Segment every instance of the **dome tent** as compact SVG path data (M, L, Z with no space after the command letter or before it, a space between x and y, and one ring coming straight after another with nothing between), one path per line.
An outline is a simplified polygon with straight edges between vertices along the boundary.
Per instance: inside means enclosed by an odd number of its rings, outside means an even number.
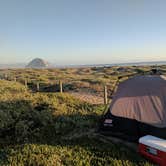
M114 135L120 137L130 140L136 141L140 137L146 135L150 135L157 136L162 138L166 138L166 77L159 75L145 75L141 76L135 76L119 84L117 91L114 96L110 106L102 121L100 128L100 132L106 134Z

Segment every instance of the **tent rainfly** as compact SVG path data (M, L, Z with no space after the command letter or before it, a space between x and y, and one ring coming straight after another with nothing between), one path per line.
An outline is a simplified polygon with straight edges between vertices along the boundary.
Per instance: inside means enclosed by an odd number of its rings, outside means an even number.
M159 75L145 75L143 76L135 76L119 84L117 91L114 96L108 111L104 116L100 128L100 132L104 134L117 136L126 139L133 141L137 141L141 137L147 135L151 135L163 138L166 138L166 77Z

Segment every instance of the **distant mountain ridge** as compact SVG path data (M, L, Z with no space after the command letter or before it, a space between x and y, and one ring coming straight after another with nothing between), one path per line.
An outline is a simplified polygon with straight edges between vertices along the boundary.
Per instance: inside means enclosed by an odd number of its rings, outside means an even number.
M45 68L49 67L49 63L46 61L40 58L36 58L34 59L28 63L29 64L25 67L28 68Z

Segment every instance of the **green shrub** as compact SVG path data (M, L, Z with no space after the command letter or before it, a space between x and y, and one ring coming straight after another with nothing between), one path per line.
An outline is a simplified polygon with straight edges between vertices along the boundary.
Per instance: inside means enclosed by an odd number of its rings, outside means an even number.
M78 165L82 166L87 165L130 165L150 165L150 164L138 156L138 154L123 146L111 144L111 142L105 141L99 135L95 133L97 129L100 117L104 108L102 105L96 106L83 102L82 102L67 94L53 93L31 93L22 85L18 83L6 81L0 81L0 148L0 165L5 166L43 166L66 165Z

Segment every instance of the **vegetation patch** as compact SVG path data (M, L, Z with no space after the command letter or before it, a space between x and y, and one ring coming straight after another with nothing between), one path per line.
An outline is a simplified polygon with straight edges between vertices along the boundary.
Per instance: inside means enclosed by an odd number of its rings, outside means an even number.
M103 140L97 132L99 121L104 109L104 105L95 105L80 101L68 94L52 93L33 93L20 83L2 80L0 82L0 148L0 165L7 166L43 166L66 165L78 165L82 166L87 165L141 165L152 165L143 159L136 153L122 145L116 144L116 145L109 141ZM37 69L36 72L40 72ZM85 72L89 73L89 70Z

